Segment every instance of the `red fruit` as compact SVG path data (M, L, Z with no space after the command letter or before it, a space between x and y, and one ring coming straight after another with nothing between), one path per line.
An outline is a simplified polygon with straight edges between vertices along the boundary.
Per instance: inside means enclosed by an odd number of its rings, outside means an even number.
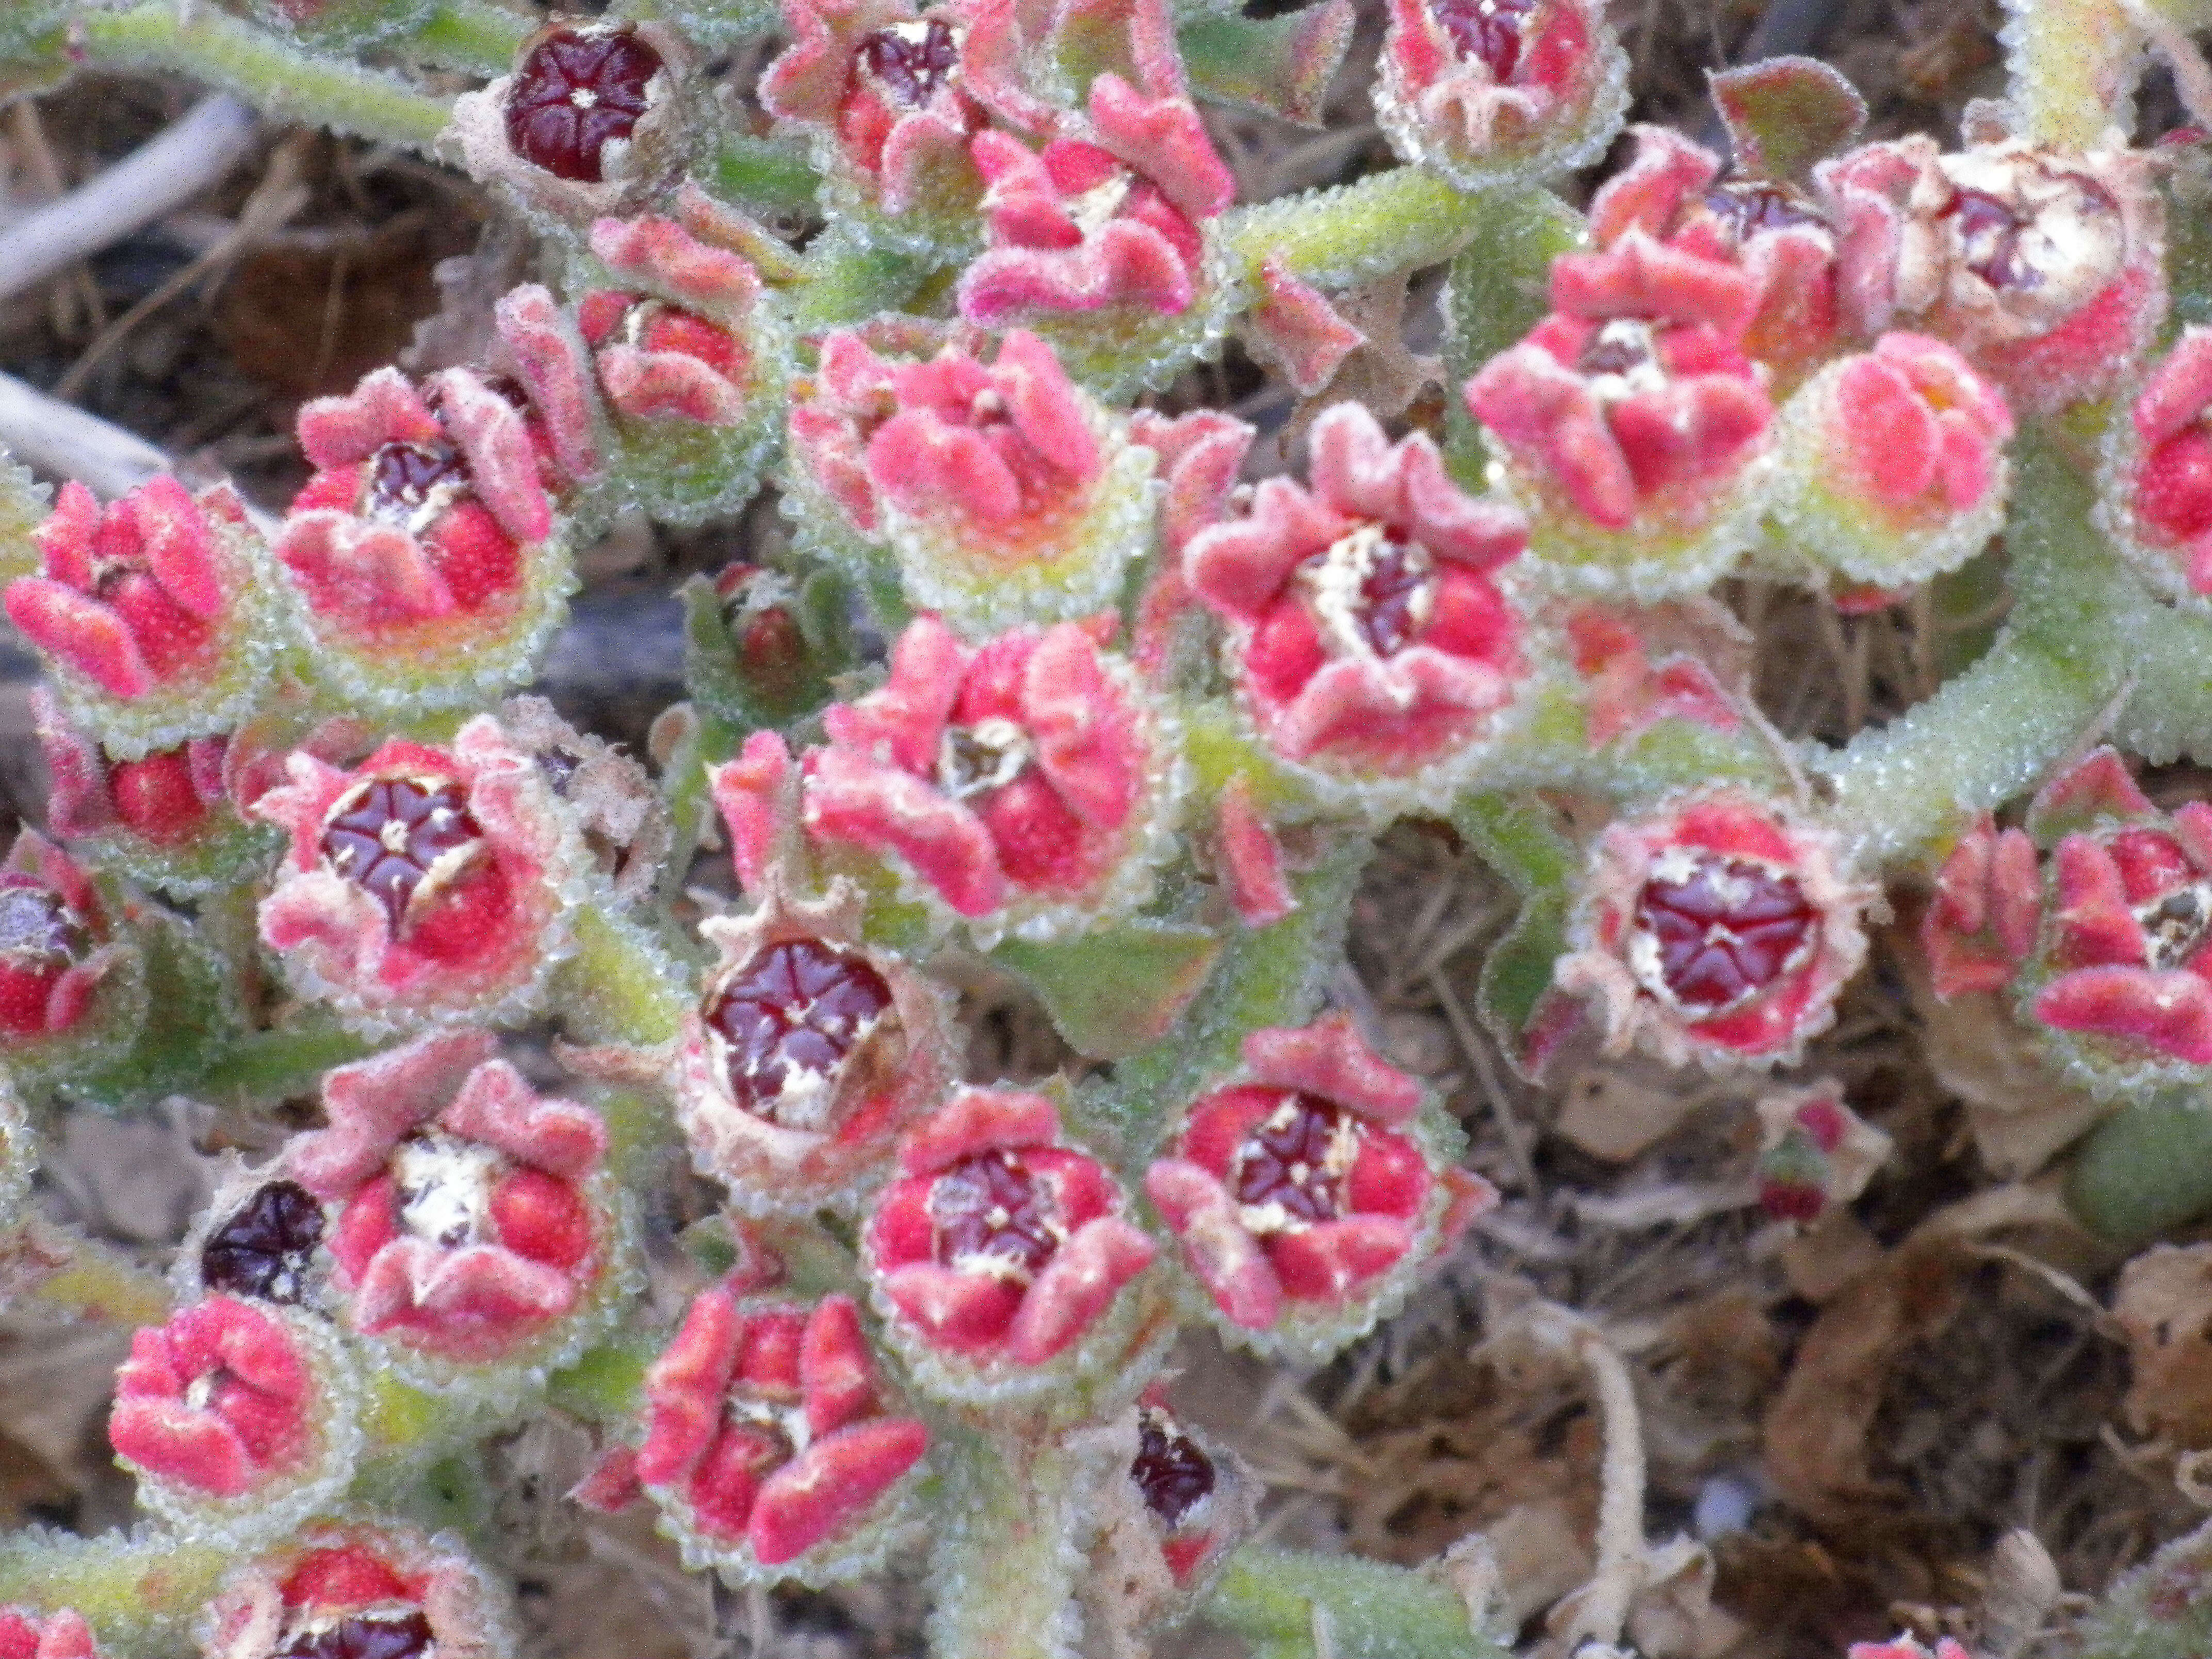
M854 74L868 74L899 103L911 108L922 106L949 78L959 62L958 47L950 24L940 17L883 28L861 38L855 51Z
M1537 0L1435 0L1431 10L1463 55L1482 62L1498 83L1510 82L1518 64L1523 44L1522 28L1537 5Z
M393 937L402 937L418 911L417 896L426 904L477 861L485 846L483 832L468 809L465 789L456 781L434 776L365 778L331 808L318 848L331 869L378 900L385 908Z
M1213 1492L1218 1479L1213 1462L1166 1412L1148 1405L1139 1411L1139 1450L1129 1472L1152 1513L1169 1529L1176 1527L1188 1512Z
M809 1098L834 1095L846 1067L892 1006L891 991L882 975L857 953L838 950L819 940L799 939L769 945L722 982L702 1011L703 1018L726 1042L725 1063L732 1095L741 1108L775 1122L798 1073L819 1080L819 1086L804 1091Z
M596 184L604 179L604 149L611 143L628 141L647 106L647 88L663 66L659 54L632 32L562 29L546 36L527 53L515 72L505 112L508 143L522 158L562 179Z
M1655 994L1703 1018L1717 1014L1750 1000L1800 964L1815 944L1820 916L1788 872L1758 860L1698 855L1687 873L1656 875L1645 884L1637 903L1630 961L1640 981Z

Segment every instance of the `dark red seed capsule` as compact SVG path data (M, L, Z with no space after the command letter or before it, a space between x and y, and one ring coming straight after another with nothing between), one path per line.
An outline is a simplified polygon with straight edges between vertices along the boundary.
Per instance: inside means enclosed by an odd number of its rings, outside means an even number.
M208 1290L294 1304L301 1300L306 1274L325 1226L321 1205L303 1188L288 1180L264 1183L206 1240L201 1253L201 1276Z
M769 945L728 977L710 999L703 1018L726 1040L726 1075L738 1104L753 1114L775 1121L794 1073L809 1074L833 1088L856 1048L866 1041L891 1007L892 994L883 976L859 954L836 949L820 940L800 938Z
M995 1149L963 1159L939 1175L931 1188L929 1207L933 1224L935 1258L941 1266L957 1266L971 1258L994 1256L1024 1283L1033 1279L1057 1249L1062 1237L1052 1198L1014 1154Z
M1170 1529L1178 1526L1187 1514L1213 1491L1217 1478L1213 1462L1205 1451L1164 1413L1147 1407L1140 1410L1139 1424L1139 1449L1129 1471L1149 1510Z
M1630 960L1648 988L1698 1016L1712 1016L1744 1002L1769 988L1801 962L1815 941L1820 917L1793 877L1771 865L1709 854L1699 855L1690 872L1679 878L1656 878L1647 882L1638 901L1634 924L1644 943L1632 942Z
M463 786L449 779L399 777L368 779L341 798L327 819L319 846L328 867L381 902L395 937L404 932L410 906L427 879L443 883L473 858L483 842L482 830L468 810Z
M517 155L563 179L592 183L603 182L606 145L629 140L647 107L647 87L662 66L660 55L632 31L566 29L550 33L526 54L515 73L504 112L508 143Z
M1276 1212L1291 1225L1308 1225L1335 1220L1342 1214L1342 1182L1356 1154L1359 1131L1357 1120L1330 1102L1308 1094L1287 1095L1276 1110L1249 1133L1237 1152L1231 1170L1231 1189L1240 1206Z
M1536 9L1537 0L1431 0L1431 13L1448 33L1462 55L1485 64L1496 83L1510 82L1518 65L1524 45L1523 30L1528 17Z

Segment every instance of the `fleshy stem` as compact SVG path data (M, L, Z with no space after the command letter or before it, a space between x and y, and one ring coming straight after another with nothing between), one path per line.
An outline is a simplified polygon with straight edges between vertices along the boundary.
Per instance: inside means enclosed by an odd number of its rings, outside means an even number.
M0 1239L0 1289L47 1312L76 1319L97 1319L128 1327L158 1323L167 1317L173 1303L167 1281L118 1249L71 1228L36 1218Z
M92 1625L104 1643L137 1650L173 1633L210 1601L216 1583L234 1561L234 1553L211 1543L188 1540L161 1528L144 1525L131 1531L83 1537L34 1528L14 1534L0 1542L0 1604L22 1604L43 1609L75 1608Z
M1471 1626L1466 1604L1456 1591L1422 1573L1361 1558L1246 1547L1232 1557L1205 1615L1209 1621L1236 1632L1247 1644L1253 1659L1507 1659L1508 1650Z
M2010 99L2023 136L2043 143L2077 149L2089 149L2124 118L2140 72L2143 37L2119 0L2009 0L2010 18L2002 35L2007 48Z
M2094 492L2049 433L2028 432L2016 451L2016 483L2008 540L2016 604L2007 627L1984 657L1887 727L1863 732L1839 753L1815 756L1812 764L1833 787L1833 818L1870 864L1910 857L1954 833L1969 814L1992 809L2021 793L2088 731L2119 690L2124 665L2139 654L2152 607L2089 523Z
M444 0L417 30L400 45L409 55L439 67L495 76L508 72L522 45L536 27L535 20L493 0Z
M681 974L644 931L606 906L586 905L575 912L576 951L556 969L553 1001L572 1036L580 1041L653 1047L675 1039L687 1005Z
M428 152L448 120L448 102L416 91L398 78L335 58L315 56L240 20L204 7L181 8L170 0L153 0L125 11L84 10L71 26L69 45L82 63L180 75L233 93L280 118Z
M1079 1628L1071 1594L1080 1562L1073 1539L1075 1466L1046 1433L970 1432L947 1437L949 1497L933 1566L933 1605L928 1626L930 1652L967 1659L1072 1659Z
M1462 192L1424 168L1403 167L1369 175L1353 183L1237 210L1224 222L1224 239L1247 280L1257 277L1262 262L1271 257L1282 260L1292 274L1320 287L1352 287L1406 269L1439 264L1453 256L1492 214L1510 210L1516 194Z

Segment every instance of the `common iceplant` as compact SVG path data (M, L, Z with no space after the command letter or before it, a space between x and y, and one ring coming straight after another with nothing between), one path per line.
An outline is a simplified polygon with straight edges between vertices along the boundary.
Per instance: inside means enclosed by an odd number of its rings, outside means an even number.
M466 171L534 231L542 276L497 300L476 361L415 378L389 367L299 412L309 481L278 521L165 476L115 499L0 474L0 603L48 671L36 708L53 794L0 866L0 1209L9 1291L134 1324L107 1433L151 1518L128 1534L0 1541L0 1659L195 1651L227 1659L489 1659L516 1650L506 1591L466 1541L487 1501L486 1437L557 1411L595 1446L576 1504L652 1509L688 1566L741 1589L927 1566L940 1659L1129 1653L1200 1613L1279 1652L1494 1655L1510 1645L1441 1577L1249 1546L1261 1479L1186 1419L1169 1356L1185 1328L1301 1366L1340 1355L1392 1316L1495 1200L1443 1104L1328 994L1365 848L1396 819L1444 819L1523 899L1480 986L1487 1035L1532 1078L1569 1044L1735 1073L1797 1067L1893 904L1912 905L1938 995L1997 993L2052 1064L2130 1114L2212 1085L2212 805L2154 805L2133 766L2212 751L2212 338L2205 132L2130 132L2132 82L2154 44L2192 92L2202 1L2021 0L2008 26L2011 92L1957 135L1861 143L1863 105L1835 70L1785 58L1714 76L1723 149L1648 126L1580 212L1556 188L1621 133L1626 55L1589 0L1391 0L1372 96L1399 166L1288 200L1242 204L1201 106L1237 102L1310 123L1352 35L1351 0L1255 20L1204 0L823 0L631 6L544 24L482 0L279 0L89 8L29 0L0 21L0 87L43 87L84 64L172 70ZM1782 741L1680 625L1732 575L1878 609L1992 555L2000 537L2013 608L1991 644L1917 708L1840 749ZM623 513L683 526L731 516L764 490L783 505L787 543L686 590L689 699L660 717L648 767L520 694L566 615L579 559ZM61 1109L132 1112L177 1094L260 1111L282 1149L230 1170L161 1283L27 1210L36 1133ZM1888 1148L1826 1079L1792 1078L1761 1107L1759 1201L1800 1223L1856 1196ZM1447 264L1442 419L1329 397L1375 315L1347 295ZM1150 403L1236 333L1307 398L1304 462L1253 482L1255 430L1224 410ZM1060 1074L967 1078L951 978L981 958L1026 988L1066 1044ZM2083 1626L2088 1654L2190 1651L2203 1576ZM764 35L763 137L717 91L717 55ZM689 1169L719 1206L676 1238L668 1195ZM306 1098L320 1127L276 1133L278 1106ZM1926 1659L1909 1637L1854 1659Z

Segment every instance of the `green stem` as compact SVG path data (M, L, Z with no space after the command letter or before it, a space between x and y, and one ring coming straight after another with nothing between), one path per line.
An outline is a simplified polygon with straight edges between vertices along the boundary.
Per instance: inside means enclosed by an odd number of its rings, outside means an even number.
M444 0L402 47L409 55L436 66L491 76L505 75L513 65L523 45L538 26L537 20L491 0Z
M1842 752L1815 761L1833 789L1833 817L1869 864L1910 857L1956 830L1964 816L1993 808L2023 791L2090 730L2118 691L2124 670L2136 654L2149 606L2088 521L2094 491L2047 434L2028 433L2018 447L2013 514L2007 533L2016 601L2012 619L1989 653L1887 727L1863 732Z
M94 1627L103 1651L145 1650L158 1643L167 1650L183 1642L186 1622L198 1616L212 1599L217 1582L237 1560L234 1552L215 1542L188 1539L148 1524L130 1531L82 1537L32 1528L0 1539L0 1605L19 1604L43 1610L75 1609Z
M724 137L714 160L715 182L720 193L750 208L771 212L796 214L813 212L821 180L804 149L786 140L733 134Z
M807 279L794 296L792 317L802 334L858 323L902 305L914 295L932 273L929 262L917 256L854 242L833 229L819 239L807 256Z
M556 969L553 1001L571 1036L582 1042L651 1048L676 1040L690 1000L685 977L678 965L659 949L645 930L607 904L586 904L574 913L576 951Z
M326 1071L365 1057L375 1046L319 1011L309 1011L283 1027L245 1035L231 1044L204 1073L197 1091L218 1099L278 1100L312 1091Z
M708 50L720 50L781 27L783 15L777 0L619 0L609 9L609 15L645 20L663 20L681 30L687 39Z
M2023 137L2050 145L2081 150L2098 144L2132 96L2140 71L2143 35L2118 0L2011 0L2014 16L2008 35L2010 100Z
M1509 1650L1471 1626L1466 1604L1454 1589L1418 1572L1360 1558L1247 1547L1233 1555L1204 1616L1243 1638L1253 1659L1310 1659L1331 1652L1339 1659L1508 1659Z
M934 1603L928 1626L930 1652L964 1659L1072 1659L1079 1628L1073 1598L1079 1559L1071 1535L1076 1518L1073 1461L1041 1432L1035 1436L970 1434L951 1442L956 1455L932 1575Z
M314 54L206 6L179 7L173 0L149 0L149 3L116 13L86 9L78 17L76 38L85 63L110 67L177 73L233 93L277 117L428 153L448 121L448 102L419 93L395 76Z
M1500 206L1499 196L1462 192L1422 168L1406 167L1376 173L1346 185L1247 208L1228 215L1222 226L1227 245L1247 279L1256 277L1263 262L1273 256L1308 283L1329 289L1354 286L1397 271L1440 263L1450 258Z
M35 1218L0 1243L0 1285L43 1310L77 1320L100 1320L130 1328L158 1324L167 1319L174 1301L167 1280L117 1249L60 1224Z
M149 1523L131 1529L84 1537L34 1528L0 1539L0 1605L16 1604L46 1611L74 1608L93 1626L102 1651L179 1650L190 1620L202 1613L223 1574L237 1563L235 1553L213 1542L187 1539Z

